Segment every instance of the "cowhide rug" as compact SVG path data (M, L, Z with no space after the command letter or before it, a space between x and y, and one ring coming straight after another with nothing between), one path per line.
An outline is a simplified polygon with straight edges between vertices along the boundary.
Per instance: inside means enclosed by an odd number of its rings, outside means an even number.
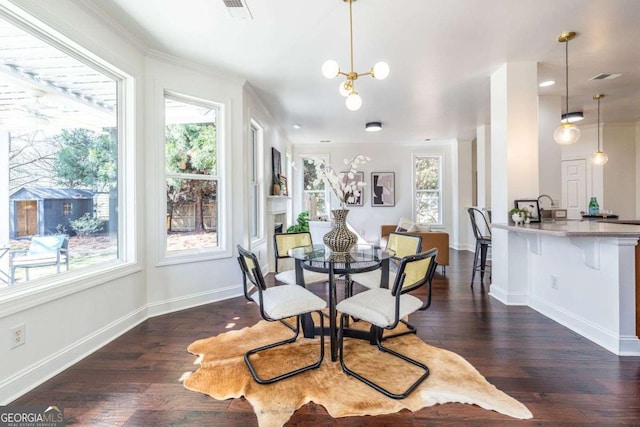
M430 376L405 400L390 399L354 378L343 373L339 362L331 362L328 337L324 340L327 352L320 368L268 385L256 384L242 358L246 350L292 336L290 331L277 322L260 321L254 326L196 341L188 347L188 351L199 356L200 368L183 382L187 389L207 394L218 400L244 397L252 404L260 427L283 426L298 408L312 401L325 407L333 418L352 416L390 414L406 409L416 411L424 407L454 402L472 404L519 419L533 418L531 412L521 403L494 387L467 361L455 353L428 345L413 334L387 340L385 345L425 363L430 369ZM416 376L410 365L382 352L364 340L345 338L345 364L393 391L402 391ZM320 338L307 339L300 336L294 344L273 349L259 357L252 358L259 373L266 378L272 373L276 374L316 361ZM368 324L357 326L365 328Z

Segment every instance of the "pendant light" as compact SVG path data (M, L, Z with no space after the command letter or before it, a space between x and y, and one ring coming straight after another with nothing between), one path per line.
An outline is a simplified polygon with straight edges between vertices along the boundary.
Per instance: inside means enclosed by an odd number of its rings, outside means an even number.
M339 93L346 98L346 106L351 111L355 111L361 108L362 104L362 99L355 88L355 80L363 76L369 75L378 80L383 80L390 74L390 68L388 64L382 61L377 63L366 73L358 73L354 71L353 34L352 3L357 0L344 0L342 1L349 4L349 23L350 45L350 68L348 72L341 70L338 64L335 60L327 60L322 66L322 73L326 78L331 79L335 78L341 75L346 77L345 81L340 82L339 88Z
M555 130L553 135L554 139L558 144L565 145L573 144L578 141L581 132L575 124L567 120L563 121L561 120L560 126ZM569 84L568 79L568 42L576 36L576 32L565 32L558 37L558 41L565 44L565 75L566 97L566 108L565 113L569 114L569 93L568 88Z
M592 164L601 166L608 162L608 155L601 150L600 139L600 99L604 97L604 94L597 94L593 96L593 100L597 100L598 107L597 108L598 125L597 128L597 137L598 145L597 150L592 156Z

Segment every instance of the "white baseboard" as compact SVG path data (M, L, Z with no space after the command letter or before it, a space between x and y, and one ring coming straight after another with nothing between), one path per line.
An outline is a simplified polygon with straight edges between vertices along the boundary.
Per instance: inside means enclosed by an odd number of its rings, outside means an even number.
M242 284L234 285L234 286L171 299L146 305L114 321L93 333L20 371L0 382L0 405L6 405L88 356L149 318L202 305L243 295Z
M147 307L142 307L122 317L78 341L3 380L0 384L0 405L6 405L94 352L147 319Z

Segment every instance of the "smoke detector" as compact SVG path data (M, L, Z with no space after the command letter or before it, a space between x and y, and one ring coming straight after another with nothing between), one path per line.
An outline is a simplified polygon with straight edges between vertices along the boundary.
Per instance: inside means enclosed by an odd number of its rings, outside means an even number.
M239 19L251 20L253 19L248 7L246 0L222 0L229 14L232 18Z

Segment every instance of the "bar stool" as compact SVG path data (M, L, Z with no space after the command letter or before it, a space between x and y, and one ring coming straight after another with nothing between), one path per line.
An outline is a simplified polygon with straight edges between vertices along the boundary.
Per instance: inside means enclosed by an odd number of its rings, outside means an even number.
M479 209L470 207L467 210L470 217L472 227L476 242L471 282L472 287L475 276L477 270L480 274L481 282L483 282L485 271L490 270L490 265L487 265L487 256L488 250L491 246L492 237L489 223L483 212ZM478 265L478 260L480 260L480 265Z

